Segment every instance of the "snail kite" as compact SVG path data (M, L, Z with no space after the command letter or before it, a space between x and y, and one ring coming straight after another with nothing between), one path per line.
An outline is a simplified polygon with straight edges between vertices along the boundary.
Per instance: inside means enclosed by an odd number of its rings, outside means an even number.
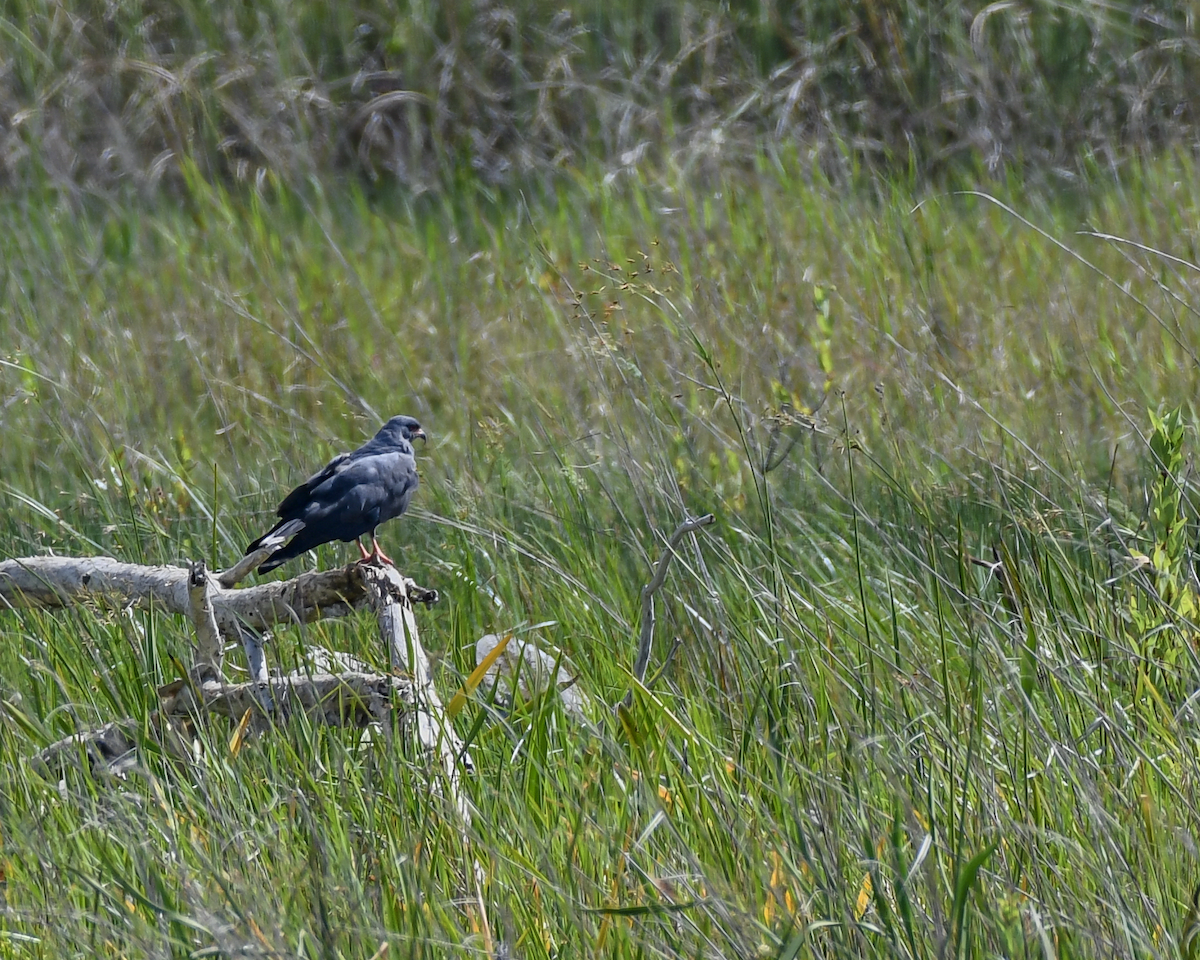
M261 575L317 546L335 540L357 543L364 562L392 563L380 548L374 532L379 525L404 513L418 485L412 439L427 437L416 420L405 415L391 418L372 439L354 451L336 456L322 469L289 493L277 507L278 524L247 547L247 555L263 545L281 544L257 569ZM365 534L371 536L372 550L368 553L360 541Z

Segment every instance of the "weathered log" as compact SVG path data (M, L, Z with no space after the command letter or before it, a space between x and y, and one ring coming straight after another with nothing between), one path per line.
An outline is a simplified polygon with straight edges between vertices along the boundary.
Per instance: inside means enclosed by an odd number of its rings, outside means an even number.
M159 689L164 701L160 710L152 714L150 732L172 755L185 760L192 754L182 739L179 722L196 718L202 712L240 720L249 710L256 730L303 712L314 723L362 729L376 723L388 730L393 713L407 724L406 712L415 702L410 679L357 672L336 674L296 675L272 678L265 683L223 684L213 680L197 685L182 679ZM40 750L33 759L34 768L59 777L67 767L78 765L82 756L96 773L123 774L136 765L136 751L141 725L133 719L122 719L99 728L70 735Z
M134 565L107 558L31 557L0 562L0 609L33 606L56 608L90 602L137 606L185 616L193 623L197 642L188 676L160 689L164 705L154 716L159 740L178 738L177 720L206 713L242 718L249 710L256 729L263 729L269 717L278 720L302 711L314 722L356 727L383 722L400 705L414 711L419 744L440 756L449 771L470 760L458 758L462 747L446 718L430 675L428 659L419 641L412 604L437 602L437 593L420 587L394 569L359 564L244 589L227 589L197 561L187 567ZM393 666L407 670L412 677L374 675L352 659L329 653L329 666L340 670L270 678L262 651L262 634L273 625L342 616L363 605L375 609ZM137 723L120 719L97 730L80 732L40 751L36 762L55 768L86 755L94 767L116 773L132 764ZM246 651L251 682L227 685L221 672L225 639L239 640ZM187 755L187 746L174 743L172 753Z
M155 606L166 612L190 616L189 570L185 567L136 565L105 558L29 557L0 562L0 607L67 607L86 600L102 600L144 608ZM292 579L241 589L227 589L214 583L209 589L215 622L222 633L236 637L238 624L262 632L279 623L307 623L323 618L344 616L367 601L365 572L370 567L354 564L332 570L302 574ZM406 580L410 600L421 603L436 602L437 592L425 590Z
M106 558L35 557L0 562L0 608L34 606L54 608L91 601L150 607L191 618L198 642L188 676L159 689L163 707L152 715L151 733L171 755L187 761L196 748L190 732L204 713L251 720L253 730L264 731L272 721L302 712L313 722L362 728L376 723L384 728L399 702L412 710L401 718L413 725L419 746L438 757L445 776L443 792L461 818L463 844L469 844L470 807L459 788L460 772L473 766L444 709L432 679L429 660L420 642L412 604L437 602L437 592L421 588L392 568L359 563L328 572L303 574L291 580L243 589L231 589L262 557L247 557L226 572L211 577L200 562L185 567L133 565ZM333 674L268 677L260 635L278 623L302 623L347 613L366 604L374 610L394 671L405 670L406 676L382 676L354 670ZM97 772L120 774L136 766L139 723L122 719L95 731L77 733L43 749L32 759L35 766L59 776L82 758ZM239 639L246 651L251 682L225 684L222 669L223 638ZM473 859L474 895L486 930L482 865ZM350 657L329 653L327 662L359 667ZM239 741L247 726L239 725L234 742Z
M239 719L248 711L256 718L282 720L302 712L316 723L361 728L373 723L384 723L398 705L411 706L414 701L411 682L406 678L354 672L345 673L274 677L263 683L224 684L210 681L198 686L185 684L162 705L162 714L169 717L193 715L198 707L209 713ZM269 708L264 706L264 692L269 693ZM196 703L197 692L201 703Z

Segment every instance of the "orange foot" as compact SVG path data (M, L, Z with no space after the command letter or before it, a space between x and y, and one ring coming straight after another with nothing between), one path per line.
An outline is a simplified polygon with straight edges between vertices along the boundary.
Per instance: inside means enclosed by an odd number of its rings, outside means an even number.
M372 540L372 551L368 553L360 542L356 541L361 554L361 559L357 562L360 564L370 564L380 566L386 565L395 566L394 561L383 552L378 543L377 539L373 535Z
M377 539L373 535L372 540L373 548L371 554L368 555L371 560L376 563L381 565L385 564L395 566L394 561L383 552L378 543Z

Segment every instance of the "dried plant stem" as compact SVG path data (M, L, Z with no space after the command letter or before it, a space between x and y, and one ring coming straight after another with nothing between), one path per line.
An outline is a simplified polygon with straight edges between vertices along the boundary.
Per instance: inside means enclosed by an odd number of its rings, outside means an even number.
M639 684L644 682L650 658L655 620L653 604L653 596L664 584L668 569L681 541L685 536L713 523L716 519L712 513L700 517L690 518L679 525L669 538L667 546L655 566L652 578L641 590L641 612L639 642L633 673ZM632 690L630 690L623 702L627 707L632 701Z

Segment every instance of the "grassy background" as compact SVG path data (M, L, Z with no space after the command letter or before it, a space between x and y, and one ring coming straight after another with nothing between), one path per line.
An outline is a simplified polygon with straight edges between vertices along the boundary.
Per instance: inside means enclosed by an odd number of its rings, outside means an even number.
M362 147L288 107L279 126L253 125L296 151L274 155L225 143L220 59L199 61L195 94L147 94L153 71L242 36L264 105L283 103L271 83L351 76L358 17L315 22L309 9L111 6L80 21L74 8L15 8L3 90L58 91L25 119L5 121L12 188L0 200L0 556L104 553L134 561L228 563L261 530L281 492L397 411L417 415L432 436L421 452L422 486L410 516L385 530L385 546L444 601L420 620L443 693L452 693L484 633L538 625L531 633L577 669L582 688L606 704L629 686L641 587L665 537L685 515L713 511L718 524L689 542L659 598L654 670L676 637L680 650L625 725L601 715L581 733L549 699L497 711L480 696L457 719L479 772L463 785L477 813L466 842L424 757L297 722L233 754L214 724L198 764L183 770L157 753L150 738L127 780L45 782L27 759L53 738L119 716L147 718L189 630L167 617L94 608L50 616L29 610L0 616L0 956L1179 956L1197 872L1197 684L1192 588L1156 572L1175 492L1188 518L1194 492L1191 464L1149 454L1150 409L1196 396L1196 163L1184 151L1137 159L1157 138L1133 136L1123 119L1095 120L1120 175L1104 176L1071 139L1071 168L1085 172L1070 190L1029 187L1048 167L979 185L973 162L937 184L895 168L887 178L856 172L855 150L831 167L799 137L815 127L768 131L771 113L750 109L733 164L722 152L621 163L614 132L580 106L573 160L512 166L503 177L472 163L474 114L454 101L444 137L407 170L402 193L372 180ZM736 102L737 84L801 67L769 42L777 18L794 26L801 14L783 7L688 10L730 24L696 102ZM608 7L619 43L578 38L579 70L625 83L612 65L677 54L647 42L655 9ZM267 653L274 668L291 669L315 646L383 662L368 619L279 631ZM444 7L403 21L431 39L458 36L454 64L482 63L469 37L501 9ZM995 59L1030 85L1027 122L1012 143L1045 160L1038 143L1064 99L1037 95L1039 62ZM1118 25L1112 44L1168 29L1115 8L1045 8ZM969 43L974 12L953 6L931 62L954 63ZM835 34L841 17L907 25L911 8L805 7ZM661 96L691 147L714 141L694 102ZM1027 21L993 10L975 33L1041 37L1037 6ZM154 178L158 123L137 110L176 118L181 147ZM537 72L520 75L512 122L530 140ZM847 99L895 74L847 69ZM488 935L471 903L473 861L482 864ZM413 90L448 53L412 54ZM446 94L497 103L485 86L450 83ZM1079 96L1122 90L1115 66ZM923 158L946 145L924 130L913 142ZM1154 46L1185 71L1190 46ZM322 547L307 563L342 563L344 548ZM364 94L351 81L337 87L353 113ZM77 164L57 167L46 130ZM95 75L98 102L70 85ZM847 144L854 128L830 126L830 142Z
M1073 245L1095 269L981 197L843 192L793 162L699 186L682 179L578 186L501 207L468 199L419 208L280 193L238 199L197 179L182 206L97 208L81 218L51 201L5 204L4 554L103 552L136 560L229 562L266 520L282 489L393 411L416 413L432 432L416 511L387 535L402 566L447 597L422 623L445 691L462 681L481 633L552 620L536 634L571 657L588 692L610 702L626 687L641 585L666 533L687 513L715 510L719 525L690 545L659 604L659 651L683 641L660 686L635 702L635 725L581 737L550 702L519 704L504 718L477 702L460 716L481 772L465 786L478 812L467 852L420 759L297 726L230 757L219 728L203 763L183 772L150 752L125 784L44 784L24 760L48 739L115 715L146 716L188 642L183 623L102 610L4 617L4 697L27 723L4 732L4 922L14 950L41 955L275 951L288 955L371 956L383 941L406 953L485 949L476 918L462 907L472 857L481 857L494 933L524 957L578 952L809 955L1054 952L1080 956L1169 954L1181 930L1195 865L1190 633L1169 630L1171 657L1153 663L1129 613L1140 582L1128 553L1144 517L1146 403L1195 395L1190 275L1132 247L1076 235L1081 226L1187 252L1199 202L1190 160L1157 163L1087 198L1022 205L1039 226ZM380 662L370 622L279 632L270 657L290 669L310 645L347 649ZM1014 618L995 579L969 561L1003 543L1013 556L1027 608ZM817 435L791 424L789 412L819 405L829 382ZM338 563L345 552L323 547L317 562Z
M392 2L243 4L235 0L15 2L0 22L0 177L11 184L49 183L72 192L106 191L132 182L144 193L179 185L189 159L209 176L255 180L269 172L298 184L337 169L382 185L400 183L418 191L479 181L492 186L604 167L614 173L666 162L705 169L754 156L765 138L809 151L827 170L906 169L924 177L967 164L996 170L1015 165L1054 179L1122 165L1129 154L1194 141L1200 61L1194 16L1186 5L1103 3L1092 0L1032 0L1019 4L902 0L755 0L508 2Z

